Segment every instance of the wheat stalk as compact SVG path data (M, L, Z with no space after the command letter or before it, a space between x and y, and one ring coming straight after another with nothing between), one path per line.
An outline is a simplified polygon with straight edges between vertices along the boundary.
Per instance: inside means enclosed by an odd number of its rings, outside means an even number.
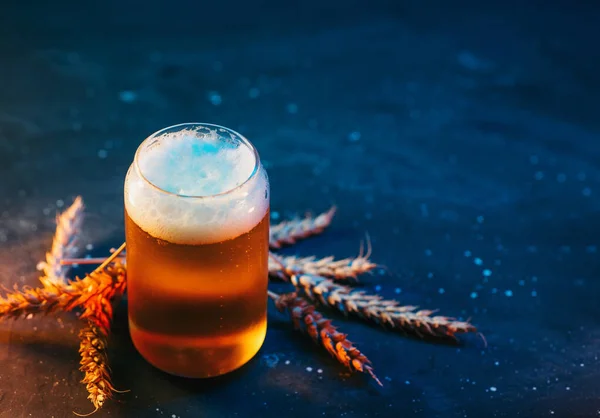
M41 288L24 287L20 290L15 286L13 291L7 290L7 294L0 298L0 320L4 318L18 318L32 314L51 313L59 311L70 311L78 307L84 307L89 300L100 295L106 298L110 299L124 291L126 284L126 268L121 264L112 264L113 260L119 255L115 252L92 272L81 278L77 278L65 284L57 283L46 277L40 277L43 285Z
M308 215L303 219L296 218L288 221L284 221L270 227L270 249L278 249L285 245L290 245L295 243L299 240L321 233L331 222L337 208L333 207L327 211L315 217Z
M46 253L46 259L38 264L38 270L42 271L43 275L51 284L66 283L66 274L68 270L68 266L61 265L61 260L72 257L76 254L79 235L83 221L84 207L83 200L79 195L69 208L56 217L56 222L57 226L50 251Z
M322 304L333 308L345 314L351 314L390 328L416 334L420 337L426 336L456 339L456 334L472 332L477 332L477 328L468 322L459 321L449 317L441 316L431 316L436 312L429 310L420 310L415 306L401 306L397 300L387 300L378 295L371 294L337 283L327 278L306 274L291 277L292 284L302 291L307 297Z
M352 371L368 373L379 385L383 386L381 382L374 373L369 359L363 354L347 339L347 335L339 332L332 324L330 320L325 318L310 304L295 293L290 293L281 295L268 291L269 297L274 301L275 305L280 312L288 311L295 328L308 334L315 342L323 347L339 362L347 367Z

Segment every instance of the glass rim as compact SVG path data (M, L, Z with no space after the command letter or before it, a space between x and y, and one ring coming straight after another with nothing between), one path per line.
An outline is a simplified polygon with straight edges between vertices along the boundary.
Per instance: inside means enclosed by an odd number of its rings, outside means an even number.
M221 125L201 122L187 122L169 126L161 129L151 134L142 141L135 152L134 159L134 166L141 179L157 191L174 197L190 199L209 199L228 195L241 188L254 178L256 177L261 165L259 155L256 148L245 136L234 130ZM143 173L139 165L140 154L145 144L149 141L171 130L181 131L187 127L206 127L219 130L220 129L227 131L247 147L248 147L254 157L254 166L252 171L244 181L232 188L223 192L209 195L188 195L171 192L157 185L148 179Z

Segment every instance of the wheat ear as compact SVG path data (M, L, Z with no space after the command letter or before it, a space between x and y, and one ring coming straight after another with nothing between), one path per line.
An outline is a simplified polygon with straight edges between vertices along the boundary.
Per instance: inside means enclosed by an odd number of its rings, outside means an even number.
M79 195L69 208L56 217L56 230L53 239L51 249L46 255L45 260L38 264L38 270L41 270L47 281L54 284L63 283L67 281L66 276L69 266L61 265L61 260L74 256L78 250L77 246L83 220L85 207L82 199Z
M88 393L88 397L95 409L89 414L85 415L75 414L81 416L87 416L99 410L107 400L112 397L113 392L118 392L111 383L110 370L108 365L107 348L113 314L112 301L103 295L98 295L87 302L81 318L86 324L79 333L80 345L79 352L81 357L79 370L84 374L82 381Z
M281 257L270 252L269 257L269 276L288 281L291 276L296 275L309 274L332 278L337 281L345 281L352 280L356 281L359 275L370 272L379 266L369 260L368 255L360 255L355 258L348 258L337 260L332 256L326 257L319 259L313 256L309 257L297 257L293 256Z
M308 215L303 219L296 218L288 221L284 221L270 227L270 249L278 249L285 245L291 245L302 239L319 234L330 224L337 208L333 207L327 211L315 217Z
M311 337L315 342L323 347L339 362L347 367L352 371L368 373L379 385L383 386L381 382L374 373L369 359L363 354L347 339L347 335L339 332L332 324L330 320L325 318L310 304L295 293L291 293L279 295L269 290L268 295L274 302L276 307L280 312L287 311L290 316L295 329L303 331Z
M345 314L354 315L369 321L397 330L415 334L420 337L428 336L432 337L456 339L456 334L472 332L477 332L477 328L468 322L459 321L449 317L441 316L431 316L436 312L429 310L420 310L415 306L401 306L397 300L387 300L378 295L371 294L337 283L327 278L305 274L291 277L291 282L309 298L321 304L335 309Z
M81 278L77 278L65 284L56 283L45 277L40 278L43 284L41 288L24 287L20 290L15 286L13 291L5 289L8 293L0 298L0 320L4 318L17 318L31 314L46 314L61 311L70 311L78 307L82 307L91 299L100 295L110 299L125 289L126 283L126 268L121 264L112 264L113 260L120 254L116 252L92 272Z

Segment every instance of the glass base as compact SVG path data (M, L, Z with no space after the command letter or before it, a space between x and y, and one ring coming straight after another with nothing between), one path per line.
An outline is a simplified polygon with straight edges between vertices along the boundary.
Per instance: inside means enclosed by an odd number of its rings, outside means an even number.
M146 330L137 327L131 319L129 320L130 334L134 345L143 358L158 369L172 375L188 378L207 378L219 376L238 369L252 359L262 346L266 335L267 324L266 319L260 323L237 333L227 335L201 336L193 335L187 336L159 334Z

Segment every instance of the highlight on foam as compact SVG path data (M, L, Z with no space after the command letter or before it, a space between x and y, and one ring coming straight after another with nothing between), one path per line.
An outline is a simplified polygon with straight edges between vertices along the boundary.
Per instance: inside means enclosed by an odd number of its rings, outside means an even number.
M252 145L239 134L229 129L213 125L186 124L164 129L147 138L138 149L134 163L130 167L125 180L125 207L128 215L139 227L154 237L174 243L187 244L198 244L219 242L234 238L249 231L261 221L269 208L269 184L267 175Z

